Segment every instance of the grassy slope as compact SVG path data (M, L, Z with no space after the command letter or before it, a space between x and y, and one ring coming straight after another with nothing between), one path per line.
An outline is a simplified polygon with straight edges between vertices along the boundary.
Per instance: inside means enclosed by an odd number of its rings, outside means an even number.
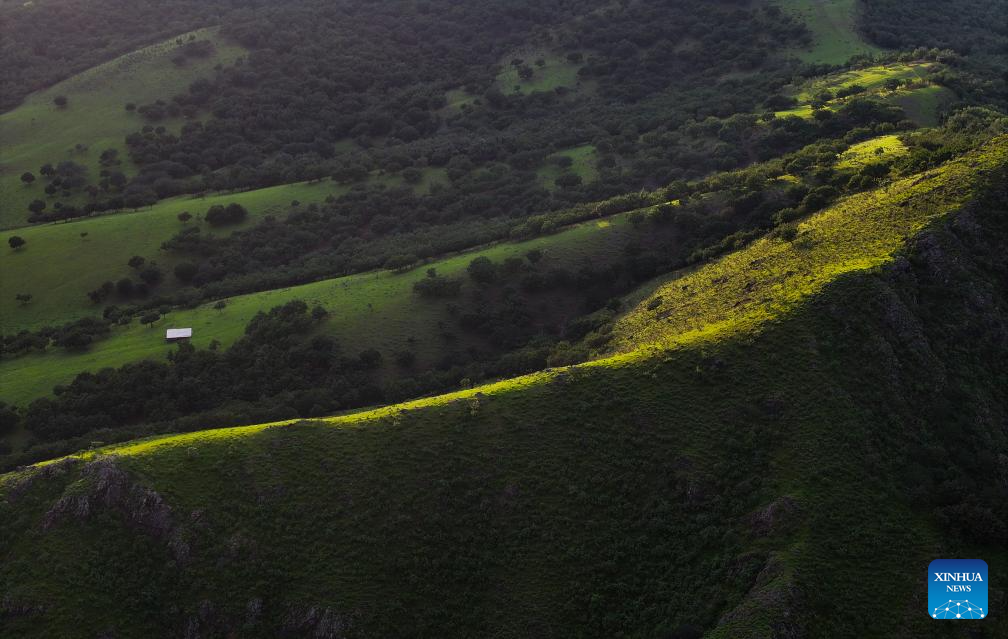
M864 166L899 157L906 154L908 150L898 135L884 135L855 144L841 154L836 165L836 169L859 169Z
M337 618L370 636L663 636L685 622L709 630L712 637L914 637L935 629L922 610L925 566L933 557L982 555L996 572L1008 568L1005 551L948 545L907 497L915 450L950 423L919 424L919 400L932 401L951 380L970 375L965 413L1006 409L995 399L1006 372L996 353L983 350L994 330L988 320L1008 304L1000 283L1008 273L984 271L977 246L964 248L948 232L929 242L926 257L889 272L878 269L913 231L949 212L962 195L959 183L917 190L910 202L918 222L896 228L884 222L893 212L884 196L864 203L866 241L853 242L841 223L845 205L809 221L807 228L827 245L853 252L817 286L781 287L780 273L761 267L749 273L757 288L782 296L765 321L723 321L717 312L699 314L718 329L692 332L672 350L632 353L568 370L547 372L455 394L313 423L239 428L159 438L104 450L137 486L157 491L171 509L158 508L158 497L101 489L119 485L114 470L82 480L80 461L0 478L0 591L6 594L9 630L21 637L114 630L117 636L141 636L196 627L206 635L239 628L244 636L321 633ZM751 269L751 260L728 256L694 281L699 298L738 297L733 271ZM61 515L47 531L41 523L58 502L90 505L89 516ZM796 268L789 249L769 254L759 244L741 253ZM985 168L1005 158L1005 140L978 160ZM969 287L990 292L986 315L977 311ZM929 282L968 276L963 290ZM962 345L955 332L975 334L977 343ZM961 178L959 161L941 173ZM637 324L633 334L648 340L653 334ZM983 237L964 223L963 239ZM985 423L965 414L956 425ZM990 636L1005 636L1005 628L989 625ZM652 336L665 340L669 329L664 325Z
M924 175L908 177L881 189L852 196L801 223L795 239L765 238L702 269L659 287L645 302L619 321L615 331L617 349L629 351L647 343L671 344L736 325L773 321L841 275L873 268L889 262L906 241L952 207L956 207L968 198L975 183L984 173L1008 163L1008 137L1003 136L988 144L981 152L951 162Z
M150 358L162 358L173 349L162 341L166 326L194 327L194 345L205 348L214 339L227 346L243 334L244 328L255 313L294 299L322 305L331 312L322 329L336 336L350 353L374 347L391 359L393 352L414 350L421 365L435 362L447 346L439 337L438 323L455 324L446 309L446 302L420 299L412 292L413 283L426 276L426 268L435 267L439 275L465 277L465 269L473 258L483 254L498 263L508 257L523 257L530 249L539 248L546 254L541 267L563 266L572 270L591 260L605 261L618 257L633 231L624 215L584 223L555 234L523 242L501 244L443 259L402 274L379 271L231 298L223 311L214 310L211 302L195 309L174 311L150 328L136 322L126 327L116 327L112 336L99 342L82 355L56 350L0 361L1 398L19 404L51 392L54 385L69 382L78 373ZM577 311L559 306L553 310L558 313ZM407 340L416 338L415 346Z
M857 0L780 0L777 4L787 11L803 20L813 35L813 46L796 53L803 61L812 63L843 64L855 55L880 53L881 49L864 41L857 32L856 25Z
M214 29L203 29L191 33L215 43L216 54L206 59L196 60L181 68L169 61L177 47L175 39L144 48L93 68L28 97L20 107L0 115L0 137L3 141L3 151L0 155L0 229L23 225L29 214L26 206L32 199L46 199L51 207L58 200L83 203L85 195L66 199L44 195L44 182L38 172L41 165L69 159L89 167L91 180L97 181L100 153L107 148L117 149L124 164L118 168L129 174L133 168L129 161L124 141L127 135L138 130L146 123L139 114L125 112L124 105L128 102L143 104L184 92L194 79L212 73L214 65L231 63L245 52L241 47L219 40ZM29 170L39 178L31 187L24 187L19 175ZM69 105L62 110L54 106L52 100L55 95L66 95ZM184 120L176 119L158 123L170 129L179 128ZM84 144L90 148L84 153L72 152L76 144ZM189 34L183 34L182 38L185 42Z
M517 93L526 94L552 91L560 87L573 89L581 85L578 74L581 65L572 63L560 56L540 50L528 50L507 56L501 63L502 69L496 79L498 87L504 94ZM524 80L519 77L517 69L510 64L513 58L520 58L535 71L530 80ZM534 63L540 58L546 63L541 67Z
M954 94L948 89L931 84L910 88L902 87L894 91L885 90L884 85L888 79L926 81L929 73L939 69L940 65L927 62L881 64L880 65L831 74L807 83L795 89L793 93L799 104L793 108L776 112L777 117L795 116L805 118L813 118L812 98L825 90L835 94L840 89L858 84L868 91L855 97L870 96L904 108L908 118L922 126L934 126L937 122L939 109L953 98ZM829 100L825 108L835 109L851 98Z
M537 172L537 176L544 188L552 190L559 188L555 183L556 178L566 172L580 176L585 184L593 182L598 177L598 169L596 164L597 156L594 145L588 144L559 151L548 156L545 163ZM571 157L572 163L569 168L563 169L549 160L558 156Z
M320 202L329 195L343 193L349 187L328 181L310 184L300 183L237 193L196 198L185 196L164 200L150 208L135 212L109 214L71 222L28 227L11 232L24 238L28 243L19 251L12 251L6 246L0 248L0 315L0 330L5 333L48 325L58 325L97 312L85 294L107 280L116 280L131 274L126 264L131 256L140 255L157 262L169 271L177 260L160 253L160 244L185 227L176 217L184 210L200 216L213 204L241 203L250 211L249 219L242 225L227 227L217 232L230 233L267 214L281 214L295 198L303 203ZM11 303L17 293L32 293L33 301L25 307ZM203 233L216 232L205 223L200 226ZM165 277L166 286L172 286L173 277Z

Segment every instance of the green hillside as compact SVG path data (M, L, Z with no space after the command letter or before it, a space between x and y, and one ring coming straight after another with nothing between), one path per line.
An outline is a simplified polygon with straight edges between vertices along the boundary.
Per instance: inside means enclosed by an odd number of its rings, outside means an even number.
M811 32L812 45L796 52L802 60L812 63L842 64L855 55L879 53L883 50L864 40L860 34L857 23L859 7L857 0L780 0L779 5L786 11L800 18Z
M921 636L932 628L922 609L925 565L936 556L983 556L995 574L1008 568L1002 540L1006 515L986 477L1005 472L998 459L1008 444L992 426L1008 412L1002 320L1007 309L1004 194L1005 138L971 157L860 202L850 200L802 224L794 248L766 240L684 278L699 300L755 298L743 322L715 302L697 304L706 327L668 348L635 351L580 367L554 370L435 398L325 420L208 431L120 445L0 478L0 578L6 626L16 636L71 633L135 636L165 633L344 636L580 636L841 637ZM669 327L644 305L628 315L619 334L666 343ZM752 267L752 258L764 260L750 291L736 289L731 269ZM965 169L972 164L990 176L985 180ZM990 625L989 637L1005 636L1003 628ZM671 330L695 329L685 318ZM1005 592L991 583L994 601Z
M1008 639L1000 616L1008 600L1008 77L1008 0L578 0L282 0L0 0L0 639ZM979 558L990 567L985 619L936 621L929 564L936 558Z
M95 313L95 307L85 294L107 280L116 280L128 274L127 261L136 254L157 262L169 271L179 258L160 252L160 245L185 227L177 215L184 211L201 216L214 204L240 203L249 210L249 219L245 223L215 229L208 224L194 219L187 225L200 227L201 233L212 234L229 233L249 226L264 216L285 214L294 199L305 203L320 202L330 195L345 192L349 188L330 181L278 186L245 192L198 197L182 196L162 201L146 210L103 215L67 223L48 224L18 229L7 233L26 239L26 245L18 250L0 249L0 300L12 300L17 293L31 293L33 297L31 304L20 306L5 303L0 308L0 329L5 333L47 325L56 325Z
M59 199L68 204L82 204L87 197L80 193L70 198L50 197L44 193L41 179L26 187L19 177L27 170L39 178L39 168L46 163L55 165L66 159L86 166L93 180L101 169L100 154L107 149L117 150L122 163L117 168L127 174L134 172L124 142L127 135L140 129L145 123L140 114L127 112L124 105L150 103L186 89L193 80L212 73L216 65L229 64L245 53L243 48L218 37L216 29L201 29L130 53L76 75L47 89L33 94L14 110L0 114L0 134L4 147L0 160L0 229L24 225L29 214L28 203L35 199L50 199L50 206ZM191 38L214 43L213 55L194 59L183 66L175 65L170 58ZM176 131L185 121L181 118L169 118L157 124ZM67 98L67 106L60 108L53 103L57 95Z
M588 261L603 263L621 255L627 241L641 234L627 221L627 214L576 225L561 232L523 242L507 242L431 262L404 273L386 271L372 272L229 298L224 309L216 309L213 301L189 310L173 310L156 324L148 326L136 322L112 329L114 333L82 353L55 350L0 360L0 378L3 382L2 400L19 405L50 393L55 385L71 381L79 372L117 366L147 358L162 359L175 348L163 342L165 327L193 327L193 344L203 349L215 341L227 347L243 334L246 326L255 314L295 299L326 308L330 313L319 329L358 349L373 348L390 355L400 350L415 350L419 365L432 365L446 347L439 338L443 325L452 319L444 301L422 299L413 292L413 284L427 277L427 270L433 268L440 276L467 279L465 271L472 259L482 256L499 263L510 257L522 259L529 251L538 250L544 254L542 269L557 267L575 268ZM578 313L566 297L558 294L549 314L557 318ZM474 345L474 340L464 337L458 348ZM32 307L28 307L11 307L12 314ZM469 293L472 286L467 285L463 293Z
M654 343L669 345L751 325L766 323L780 317L839 277L855 272L869 270L891 261L908 240L934 221L970 199L978 181L988 180L989 173L1008 163L1008 137L1001 136L978 151L921 175L909 177L878 190L852 196L833 207L798 224L789 234L761 239L741 251L659 287L646 301L618 322L614 332L616 348L626 351Z

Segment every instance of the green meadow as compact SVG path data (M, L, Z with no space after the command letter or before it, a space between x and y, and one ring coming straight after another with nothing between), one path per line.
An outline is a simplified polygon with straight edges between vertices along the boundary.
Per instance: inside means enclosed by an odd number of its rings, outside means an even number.
M115 281L130 274L127 262L134 254L156 262L166 273L161 290L169 291L176 285L169 271L183 258L160 252L160 245L186 226L176 218L184 210L194 215L188 226L197 226L208 236L227 234L250 226L266 215L283 216L295 200L304 205L323 202L330 195L340 196L357 185L398 186L404 184L400 176L375 174L356 184L345 184L327 180L289 184L247 191L199 196L182 196L162 200L148 209L94 216L65 223L54 223L11 230L4 234L4 244L0 249L0 299L7 301L22 293L32 294L33 298L28 305L0 304L0 332L7 333L49 325L58 325L96 313L96 308L85 295L106 281ZM244 223L215 229L199 219L211 205L241 203L250 213ZM425 193L434 184L445 179L443 169L428 168L413 189ZM6 238L16 234L28 242L23 248L13 252L6 245Z
M0 249L0 324L0 331L7 333L49 325L56 325L94 314L97 309L85 295L108 280L115 281L130 274L127 262L134 254L159 263L167 275L162 286L173 287L170 271L178 259L160 252L160 245L186 226L176 217L185 210L195 216L187 225L198 225L203 233L210 235L231 232L248 226L265 215L278 215L286 211L293 199L304 203L321 202L329 195L344 192L348 187L329 181L278 186L250 191L200 197L182 196L164 200L145 210L96 216L65 223L55 223L17 229L4 233L4 244ZM249 218L242 224L215 230L208 224L195 220L214 204L226 204L236 202L248 208ZM17 234L28 243L16 252L6 247L6 237ZM11 303L19 292L33 295L31 303L22 306Z
M88 70L28 97L21 106L0 115L0 138L3 142L3 153L0 157L0 229L24 225L28 216L27 204L34 199L47 199L51 205L62 197L46 197L39 169L43 164L71 160L86 167L95 182L100 169L99 156L105 149L117 149L122 164L116 168L129 175L133 170L124 142L127 135L139 130L147 123L141 115L125 111L125 103L146 104L184 92L193 80L212 73L217 64L229 64L245 53L242 48L218 38L216 29L201 29L130 53ZM171 62L172 53L191 36L214 42L215 54L205 59L194 59L180 67ZM178 129L185 120L177 117L157 123L170 129ZM19 178L26 170L34 173L37 179L31 186L25 186ZM58 95L67 96L68 104L63 108L56 107L52 100ZM67 204L81 204L86 196L81 195L63 200ZM85 146L86 150L76 151L77 144Z
M573 63L558 55L540 50L530 50L507 56L501 63L502 70L497 77L498 88L505 94L514 93L529 94L535 92L549 92L561 87L573 89L580 85L578 74L581 65ZM515 58L523 60L525 64L533 69L533 76L528 79L521 78L517 69L510 62ZM541 67L536 60L540 60L544 63Z
M881 64L879 65L832 74L794 88L792 93L799 103L796 107L776 112L777 117L795 116L807 119L813 117L812 100L819 94L826 92L833 94L856 85L864 88L865 92L852 97L870 96L904 108L908 118L922 126L936 125L938 110L951 99L949 90L930 83L929 76L941 67L937 63L923 62ZM894 90L885 89L888 80L913 81L923 84L908 87L902 86ZM824 108L834 110L852 98L848 97L828 99Z
M256 313L295 299L326 308L330 314L320 329L336 337L349 353L372 347L387 355L404 350L413 350L422 364L432 363L450 347L439 336L439 323L452 321L444 301L426 300L413 293L413 284L426 276L427 268L435 268L439 275L466 278L465 269L474 257L485 256L498 263L509 257L522 257L531 249L543 250L542 267L561 266L573 268L592 260L605 260L618 257L633 230L625 214L572 226L557 233L523 242L498 244L428 263L405 273L377 271L229 298L223 310L214 309L211 302L190 310L174 310L151 327L134 322L125 327L114 327L112 335L92 345L85 353L69 353L60 349L0 361L0 384L4 401L22 403L51 392L54 385L71 381L77 373L117 366L146 358L162 358L174 348L164 342L164 330L169 327L193 327L193 345L203 348L215 341L227 347L243 334L244 328ZM559 305L555 314L576 311ZM462 295L472 289L467 284Z
M803 61L812 63L841 64L847 62L853 55L881 53L883 50L864 41L857 32L857 0L780 0L779 5L785 10L803 20L813 35L813 43L811 47L795 52Z
M593 181L598 177L597 154L594 145L588 144L555 152L547 157L545 163L537 172L537 176L544 188L551 189L561 188L554 181L560 176L566 173L570 173L579 176L585 185ZM568 168L561 168L557 163L558 158L570 158L571 163Z
M836 165L837 169L859 169L864 166L899 157L907 153L908 149L898 135L885 135L858 143L853 145L841 154Z

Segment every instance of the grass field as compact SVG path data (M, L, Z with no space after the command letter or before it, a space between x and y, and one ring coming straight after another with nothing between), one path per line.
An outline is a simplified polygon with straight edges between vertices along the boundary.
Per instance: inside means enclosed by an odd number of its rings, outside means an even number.
M941 68L938 64L927 62L915 62L880 65L831 74L794 88L792 92L799 103L796 107L776 112L777 117L795 116L807 119L813 117L812 99L825 91L835 95L837 91L858 85L864 88L865 92L853 97L873 97L904 108L908 118L922 126L932 126L936 124L938 111L941 106L950 100L951 91L928 83L928 75ZM887 90L884 85L890 80L924 82L922 86L902 87L895 90ZM835 98L826 102L826 109L836 109L852 98Z
M347 187L327 181L311 184L303 183L201 198L183 196L164 200L147 210L98 216L65 223L49 224L6 231L0 255L0 329L4 334L47 325L57 325L96 313L96 308L85 295L106 280L115 281L130 274L126 263L132 255L139 255L156 262L169 273L176 259L160 252L160 245L185 226L176 217L182 210L201 215L213 204L241 203L249 210L250 216L245 223L216 231L206 223L199 224L202 233L229 233L249 225L263 215L284 213L294 199L305 203L321 202L327 195L344 191ZM5 244L8 235L21 235L28 243L21 249L13 252ZM32 302L25 306L12 304L17 293L33 294ZM162 285L171 288L173 278L169 276Z
M581 65L570 62L560 56L540 50L526 50L506 57L501 63L503 69L497 76L497 87L505 94L516 93L527 94L535 92L549 92L561 87L573 89L579 85L578 71ZM520 77L516 68L511 65L511 60L516 58L521 59L533 69L533 76L527 80ZM540 59L545 63L542 67L535 63Z
M602 261L617 258L634 231L624 214L610 218L583 223L554 234L519 243L502 243L433 262L403 274L385 271L373 272L230 298L224 311L214 310L212 302L191 310L174 310L150 328L135 322L125 327L113 327L113 334L79 355L57 350L0 361L0 396L4 401L20 403L50 393L54 385L69 382L78 372L116 366L146 358L162 358L174 348L164 343L164 329L171 326L194 328L194 345L206 348L214 339L226 347L242 335L246 325L256 313L295 299L323 306L331 313L321 329L335 336L353 354L366 348L376 348L390 360L393 353L404 350L414 351L421 366L432 363L450 347L439 336L439 322L454 324L444 301L427 301L413 294L413 283L426 276L426 268L435 267L439 275L465 277L465 269L473 258L483 254L498 263L508 257L521 257L532 248L544 251L542 267L561 266L573 269L588 261ZM556 314L578 312L557 304ZM472 343L463 339L456 347L461 348ZM15 307L10 311L28 310Z
M548 156L545 163L537 172L538 178L544 187L551 190L559 188L555 182L556 178L565 173L571 173L582 178L584 185L593 182L598 176L596 148L592 145L587 144L581 146L559 151ZM553 161L559 157L567 157L571 159L572 163L569 168L563 169Z
M925 86L911 91L898 91L891 98L891 102L901 107L906 113L908 118L922 126L931 127L939 124L939 114L942 108L956 100L956 96L954 92L947 88L936 85Z
M0 300L12 301L18 293L30 293L34 297L29 305L0 304L0 332L6 334L47 325L57 325L96 313L96 308L85 295L107 280L115 281L130 274L126 262L135 254L157 262L168 275L160 286L169 292L175 284L169 272L181 258L163 253L159 250L162 243L185 227L176 217L182 211L201 216L212 205L236 202L246 207L250 215L244 223L215 230L207 224L191 220L189 226L198 224L204 234L230 233L249 226L264 216L285 214L294 199L305 205L324 201L327 196L344 194L353 186L324 180L319 182L305 182L234 193L209 195L202 197L183 196L167 199L141 211L108 214L73 221L15 229L3 234L4 243L0 250ZM445 179L443 169L428 168L414 190L425 193L432 184ZM365 184L396 186L404 184L399 176L373 174ZM21 250L13 251L6 246L6 237L19 235L28 242Z
M104 149L117 149L123 164L117 168L129 175L133 168L129 160L124 141L127 135L141 129L147 123L141 115L125 111L125 103L146 104L184 92L194 79L211 73L216 64L229 64L245 53L242 48L219 39L214 28L191 32L199 38L213 41L217 50L212 57L190 61L184 68L171 63L172 52L179 46L174 39L144 48L93 68L28 97L20 107L0 115L0 139L4 142L0 158L0 229L24 225L29 214L27 206L32 199L46 199L50 206L62 198L46 196L39 166L70 159L89 168L91 181L96 181L99 169L99 156ZM29 188L23 185L19 177L26 171L34 173L38 179ZM170 119L157 123L171 129L181 127L182 119ZM62 94L69 100L66 108L56 108L52 98ZM83 203L85 196L79 195L77 199L67 198L64 203ZM87 150L79 153L74 150L76 144L86 145ZM184 43L190 34L182 34Z
M881 49L863 40L857 32L856 24L857 0L780 0L777 4L790 13L802 19L811 31L814 41L812 47L796 52L803 61L813 63L842 64L855 55L881 53Z
M908 150L898 135L885 135L853 145L841 154L836 165L836 169L858 169L867 165L899 157L906 154Z

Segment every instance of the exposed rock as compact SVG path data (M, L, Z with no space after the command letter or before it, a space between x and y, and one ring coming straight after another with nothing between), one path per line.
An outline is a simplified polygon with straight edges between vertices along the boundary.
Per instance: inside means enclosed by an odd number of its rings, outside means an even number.
M340 639L347 636L352 627L353 614L340 612L329 607L323 608L316 606L295 606L290 608L284 624L284 631L299 636L309 636L315 639Z
M132 524L150 535L160 538L167 537L172 528L171 509L157 492L131 482L125 472L118 467L112 457L101 457L84 465L80 472L86 490L62 496L43 517L43 529L48 530L67 518L87 519L97 508L118 510Z

